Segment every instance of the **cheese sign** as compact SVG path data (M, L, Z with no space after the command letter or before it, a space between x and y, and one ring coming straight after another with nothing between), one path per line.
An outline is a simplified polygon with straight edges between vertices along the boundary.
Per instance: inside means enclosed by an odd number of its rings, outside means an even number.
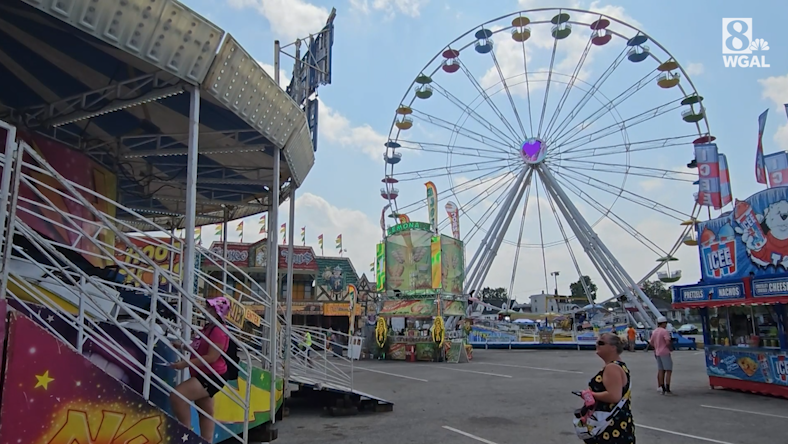
M753 297L771 297L788 296L788 278L776 278L774 279L753 280L752 287Z

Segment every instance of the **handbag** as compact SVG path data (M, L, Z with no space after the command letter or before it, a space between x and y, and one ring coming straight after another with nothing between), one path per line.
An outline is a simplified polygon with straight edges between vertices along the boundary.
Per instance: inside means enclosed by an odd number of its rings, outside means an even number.
M610 412L596 411L590 408L585 412L580 411L575 413L575 417L573 420L573 425L576 433L579 439L584 440L590 439L601 435L607 428L613 424L613 419L623 408L626 403L630 400L631 394L631 387Z

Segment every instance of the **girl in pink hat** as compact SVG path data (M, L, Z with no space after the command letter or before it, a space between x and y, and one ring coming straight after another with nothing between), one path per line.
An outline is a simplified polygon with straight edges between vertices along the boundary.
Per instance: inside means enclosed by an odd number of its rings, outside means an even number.
M219 350L227 352L230 340L228 335L212 321L213 317L223 324L226 317L230 310L230 303L225 296L207 300L207 310L210 315L208 322L201 332L208 340L204 340L199 334L191 344L191 348L197 354L187 361L182 360L171 364L172 369L181 370L191 367L191 377L174 388L179 393L188 400L194 401L197 406L212 417L214 413L214 403L213 396L220 391L225 384L224 379L220 377L228 371L227 363ZM187 427L191 429L190 405L173 391L170 395L173 412L179 421ZM200 413L199 418L200 433L203 439L212 443L215 424L211 419ZM177 348L184 349L183 344L177 341L172 344ZM218 377L201 361L200 357L220 376Z

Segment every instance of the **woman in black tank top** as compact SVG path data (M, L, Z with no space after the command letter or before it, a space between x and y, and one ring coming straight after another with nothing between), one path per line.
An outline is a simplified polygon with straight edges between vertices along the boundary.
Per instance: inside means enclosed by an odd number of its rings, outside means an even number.
M589 382L589 388L593 393L596 403L595 411L611 412L623 397L627 399L619 412L612 419L612 424L605 429L599 436L583 441L587 444L635 444L635 430L629 397L630 397L630 373L625 363L620 360L620 355L623 351L624 346L622 340L616 335L607 333L600 336L596 346L597 354L605 363L604 368L595 375Z

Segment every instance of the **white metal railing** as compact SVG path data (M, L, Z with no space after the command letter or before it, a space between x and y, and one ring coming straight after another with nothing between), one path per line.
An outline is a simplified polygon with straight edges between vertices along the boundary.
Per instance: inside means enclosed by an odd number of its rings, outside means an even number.
M303 326L292 326L291 340L288 348L290 353L290 367L289 372L292 379L296 381L311 382L320 385L333 385L341 388L353 390L353 361L349 353L350 335L317 327ZM311 337L312 346L307 350L305 346L307 332Z
M210 317L203 306L208 293L227 294L244 304L271 306L272 302L261 286L234 265L206 249L196 248L201 258L223 271L221 279L195 269L195 282L182 283L182 270L175 270L171 263L165 267L146 255L135 240L159 250L174 258L183 256L183 241L168 234L166 228L158 227L163 235L156 236L134 229L135 222L143 221L150 226L157 226L153 222L98 193L65 179L25 142L14 143L10 130L5 152L0 159L3 171L0 193L0 229L2 233L2 274L0 294L14 300L55 335L81 353L88 342L127 364L126 370L143 379L141 394L148 401L154 389L169 394L174 388L154 372L154 366L165 358L154 350L157 343L169 344L175 338L204 337L199 328L193 325L194 315L205 318ZM226 395L244 411L243 431L236 432L212 418L219 428L241 442L248 442L252 368L256 366L272 371L272 388L278 372L270 368L271 353L266 336L254 338L232 326L221 327L236 344L246 367L239 365L239 377L247 381L245 393L225 390ZM41 317L31 304L42 305L77 332L77 341L73 344ZM118 343L117 330L145 355L144 359L135 359ZM30 226L38 223L48 224L62 234L60 239L45 237ZM120 210L138 220L127 222L111 215L107 209ZM182 303L192 302L194 313L182 314ZM179 358L184 359L187 355L171 346ZM235 361L222 352L229 367ZM260 327L264 331L270 327L264 319ZM107 326L114 326L115 334L106 330ZM138 337L139 333L147 334L147 341ZM0 127L14 129L1 121ZM187 344L186 351L195 354ZM191 403L204 416L204 411ZM130 255L138 260L127 260Z

